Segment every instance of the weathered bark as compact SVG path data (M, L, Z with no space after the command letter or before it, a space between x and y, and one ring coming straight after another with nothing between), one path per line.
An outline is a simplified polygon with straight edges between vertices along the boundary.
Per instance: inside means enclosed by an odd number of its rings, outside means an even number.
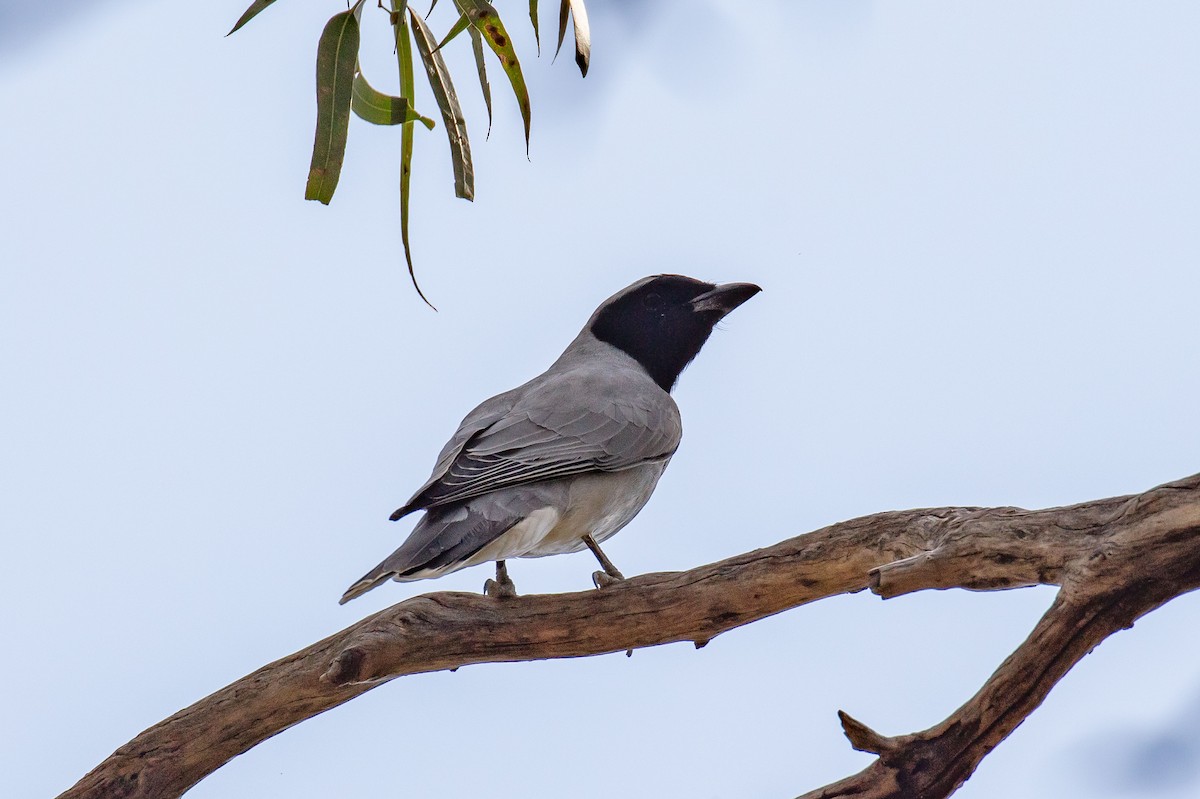
M143 732L86 775L59 799L164 799L178 796L227 761L273 735L396 677L478 663L588 656L681 641L703 644L722 632L818 599L868 588L885 598L928 588L990 590L1040 584L1061 585L1055 602L1025 641L972 699L939 725L920 733L886 738L842 713L844 731L854 747L880 755L878 760L858 774L804 796L809 797L946 797L969 777L983 757L1023 721L1073 665L1109 635L1172 598L1200 586L1200 474L1140 494L1045 510L948 508L883 513L841 523L758 550L685 572L642 575L599 591L500 600L464 593L432 593L399 603L297 653L266 666Z

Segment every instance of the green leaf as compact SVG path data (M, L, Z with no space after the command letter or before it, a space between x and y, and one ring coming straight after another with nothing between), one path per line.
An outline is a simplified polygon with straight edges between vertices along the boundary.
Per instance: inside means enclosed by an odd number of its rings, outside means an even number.
M435 41L431 32L419 15L409 8L413 38L426 70L432 92L442 113L449 140L456 196L468 200L473 200L473 169L465 121L448 71L440 53L434 51Z
M471 26L470 22L466 14L462 14L459 19L447 34L443 40L434 48L434 52L439 51L454 38Z
M470 30L473 52L475 58L479 80L488 115L488 130L486 138L490 138L490 133L493 118L490 85L487 78L482 39L481 34L472 26Z
M433 120L423 116L410 107L407 99L384 94L374 89L366 80L359 67L354 77L351 106L356 115L367 122L378 125L395 125L407 122L419 121L432 131L435 125Z
M559 18L557 44L554 57L556 59L562 47L569 18L569 0L561 0Z
M524 125L525 138L528 152L529 146L531 112L529 95L515 50L500 18L494 7L484 0L455 0L460 9L468 15L472 24L482 35L498 58L511 84L520 109Z
M582 76L586 77L590 62L590 28L585 5L583 0L561 0L559 19L558 41L555 53L556 59L564 40L569 11L573 22L576 55L575 60Z
M361 5L362 0L354 8L334 15L327 24L319 40L316 67L317 97L317 124L312 158L305 195L305 199L314 199L326 204L330 203L339 179L348 133L352 88L360 39L359 26L356 11Z
M402 135L401 146L400 198L401 235L407 268L415 290L425 303L436 310L423 293L416 279L412 259L408 225L411 187L411 170L414 136L414 123L406 123L401 126ZM407 0L391 0L391 21L393 26L400 80L401 96L411 103L415 94L415 80L412 59L412 48L408 26L404 13L407 8Z
M253 18L276 1L274 0L254 0L238 20L226 36L228 36L237 31Z
M529 14L535 36L535 40L537 47L538 56L540 57L540 40L538 14L538 0L529 0Z

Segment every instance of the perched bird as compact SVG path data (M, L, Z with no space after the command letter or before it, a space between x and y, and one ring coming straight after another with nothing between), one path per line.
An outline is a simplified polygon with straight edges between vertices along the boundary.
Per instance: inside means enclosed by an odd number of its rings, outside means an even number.
M507 559L571 553L589 547L604 569L592 575L597 588L624 578L598 546L623 527L644 507L681 440L680 413L669 392L721 319L761 290L748 283L713 284L678 275L657 275L640 280L603 302L565 351L545 372L519 387L489 399L470 412L443 449L428 481L390 519L395 520L421 509L426 512L399 549L352 585L341 598L343 604L389 579L404 582L436 577L488 561L496 561L496 580L488 579L483 590L491 596L513 596L516 591L504 565Z

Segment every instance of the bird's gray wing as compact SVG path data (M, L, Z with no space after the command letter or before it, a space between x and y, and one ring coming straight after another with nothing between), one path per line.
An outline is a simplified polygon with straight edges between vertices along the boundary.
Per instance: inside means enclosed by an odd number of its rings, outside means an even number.
M413 504L423 491L447 473L467 443L483 430L506 417L518 400L521 394L531 384L526 384L486 400L470 412L463 420L455 433L442 449L430 477L406 505L395 511L390 518L394 521L423 506Z
M506 487L532 483L593 471L618 471L649 462L666 460L676 451L682 432L678 409L670 396L646 377L632 371L615 375L604 368L579 368L545 376L520 394L507 412L464 436L462 429L444 452L432 477L394 517L416 510L448 505Z

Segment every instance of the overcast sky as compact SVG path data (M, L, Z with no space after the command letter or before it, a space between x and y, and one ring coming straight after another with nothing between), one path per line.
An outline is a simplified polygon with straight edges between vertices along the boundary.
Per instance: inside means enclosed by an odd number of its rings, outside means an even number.
M448 47L475 144L477 202L454 200L444 130L418 131L412 226L417 270L438 314L420 304L402 268L397 223L397 131L354 122L339 190L330 208L302 200L312 138L315 40L339 2L281 2L226 40L244 2L115 2L5 5L0 51L5 191L0 309L0 524L6 544L0 615L8 643L0 668L9 695L0 722L0 772L12 797L53 797L142 729L249 672L404 598L432 589L479 590L488 566L426 584L390 584L342 608L340 592L397 545L412 524L386 518L427 475L439 448L471 406L548 366L603 298L641 276L664 271L762 284L764 292L729 317L678 385L685 441L646 510L605 548L625 574L690 568L850 517L891 509L945 505L1050 506L1139 491L1200 470L1196 312L1200 298L1200 7L1194 2L814 2L593 4L593 64L583 81L569 59L534 58L525 3L500 3L533 92L533 141L527 161L515 104L493 68L496 120L489 142L465 39ZM396 681L267 741L198 785L188 799L354 796L790 797L862 769L872 758L850 750L835 719L840 707L887 735L926 729L963 703L1026 635L1054 594L1044 588L994 593L928 592L885 602L866 593L824 601L719 637L701 652L685 644L579 661L479 666ZM1187 596L1154 613L1090 654L959 792L962 797L1194 797L1199 789L1197 597ZM595 565L588 553L510 564L522 592L585 590ZM367 8L363 64L375 84L396 90L384 13ZM452 23L444 2L430 20L439 33ZM543 2L543 31L553 31L556 8Z

